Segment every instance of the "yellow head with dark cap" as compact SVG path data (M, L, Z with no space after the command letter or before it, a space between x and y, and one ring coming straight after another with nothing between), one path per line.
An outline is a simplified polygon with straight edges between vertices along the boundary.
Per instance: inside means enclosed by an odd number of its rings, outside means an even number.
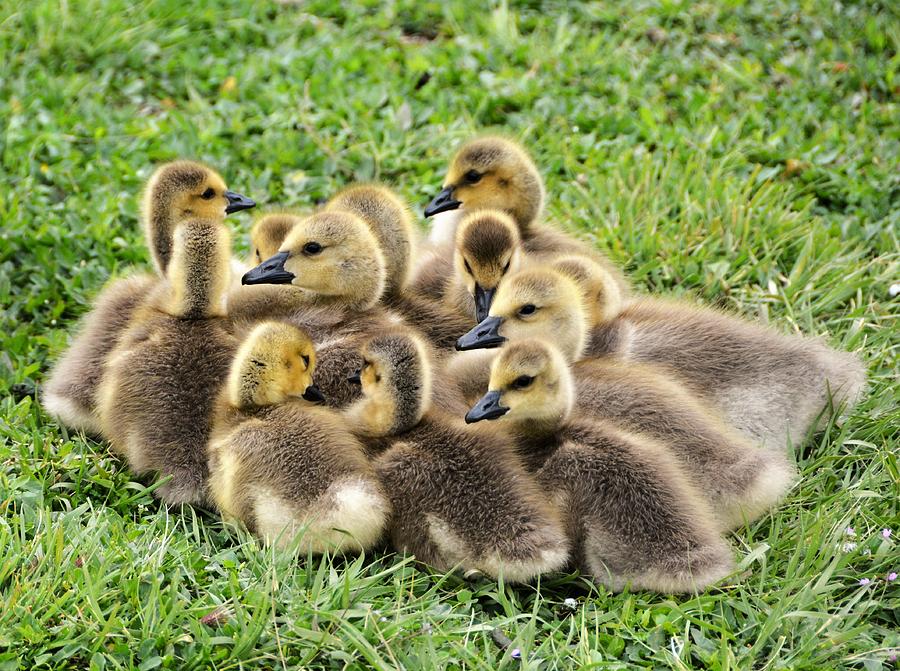
M336 304L359 310L371 308L383 295L386 279L386 262L382 251L368 225L356 215L341 211L323 211L299 220L294 224L277 253L246 273L242 279L243 284L289 284L306 292L311 302Z
M566 360L558 349L545 341L537 339L528 339L509 344L493 361L487 392L466 415L466 422L471 423L484 420L502 419L518 430L530 433L541 433L554 430L571 415L575 398L574 382Z
M458 340L457 349L462 351L498 347L508 341L515 341L527 338L538 338L556 343L569 361L579 360L584 348L587 334L587 317L582 295L577 284L568 277L548 266L531 266L509 275L501 282L486 318Z
M256 220L250 231L250 241L252 257L252 263L258 264L276 254L281 247L290 231L296 223L302 220L302 216L290 213L269 213Z
M498 136L483 136L467 142L457 153L452 160L441 191L426 208L425 217L462 207L466 212L481 209L496 209L506 212L512 217L524 237L540 215L544 200L544 189L541 177L533 161L522 147L512 140Z
M150 178L145 188L142 204L142 214L147 240L153 260L161 274L165 274L171 260L174 228L180 223L190 219L220 221L228 214L256 206L251 199L229 190L221 176L209 167L196 162L181 160L160 166Z
M373 337L362 347L363 366L348 380L362 386L363 397L346 412L358 432L371 436L387 436L405 432L417 424L430 407L431 401L432 375L428 348L419 337L402 330L390 330Z

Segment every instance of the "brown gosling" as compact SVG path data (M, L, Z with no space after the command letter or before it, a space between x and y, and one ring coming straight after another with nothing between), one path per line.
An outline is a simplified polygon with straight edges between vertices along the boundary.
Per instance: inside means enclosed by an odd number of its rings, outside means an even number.
M129 277L113 280L100 292L88 314L83 318L77 335L51 372L41 397L46 411L68 427L97 435L101 432L97 414L97 392L101 382L104 360L117 345L122 334L128 326L135 308L142 303L159 281L158 276L139 273ZM144 188L142 221L151 255L159 271L163 271L172 255L172 232L179 223L192 218L221 218L227 213L253 206L252 200L228 190L222 179L215 171L201 164L188 161L178 161L161 166L155 171Z
M565 514L578 566L595 580L617 591L630 584L633 588L670 592L690 592L703 589L729 574L734 568L731 549L718 533L718 525L708 505L665 446L645 435L628 432L611 423L591 419L574 410L575 385L563 355L554 347L539 340L526 340L507 346L493 362L488 391L467 416L466 421L496 420L518 436L519 450L537 472L537 479Z
M380 541L389 512L389 505L361 443L353 435L338 412L310 405L324 399L314 383L317 356L308 333L283 322L264 322L256 326L242 344L232 364L227 384L218 397L209 451L211 499L226 517L239 520L267 542L312 553L335 552L357 552L369 549Z
M604 313L606 308L588 310L579 285L571 278L549 267L530 267L508 277L499 288L487 318L458 341L459 350L498 346L509 340L534 337L552 340L563 352L568 361L607 356L661 367L721 412L726 421L755 442L780 452L806 435L834 408L857 402L865 386L865 370L856 355L832 350L819 340L779 333L773 329L710 309L671 300L641 297L623 302L613 318L591 324L590 316ZM606 288L592 294L594 300L615 296L612 280L607 278Z
M229 283L230 237L221 220L189 220L176 226L166 281L157 286L135 311L129 327L106 362L98 397L99 422L103 433L115 451L123 455L136 474L153 473L170 480L154 491L166 504L205 504L208 472L206 454L212 408L218 390L224 382L237 342L223 308L223 298Z
M391 500L393 513L389 526L391 538L398 551L411 553L420 561L443 571L458 567L514 582L528 582L543 573L563 568L568 558L568 544L558 512L549 504L516 455L511 439L494 430L477 430L431 406L433 381L426 344L415 336L397 330L373 337L363 348L364 363L356 378L363 388L363 398L346 411L349 424L374 447L384 449L375 459L376 470Z

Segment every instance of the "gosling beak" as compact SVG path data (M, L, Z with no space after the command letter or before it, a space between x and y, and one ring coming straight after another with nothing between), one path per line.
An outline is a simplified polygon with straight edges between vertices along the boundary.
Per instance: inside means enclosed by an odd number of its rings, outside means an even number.
M476 321L480 323L488 317L491 304L497 287L490 289L484 289L476 283L474 295L476 310Z
M465 422L469 424L484 420L494 420L504 415L509 411L509 407L504 407L500 405L501 391L488 391L465 416Z
M427 205L424 211L424 216L427 218L439 213L457 209L463 203L453 198L453 187L449 186L442 189L438 195Z
M260 264L243 275L242 280L242 285L269 284L290 284L295 277L293 273L285 270L284 265L289 256L289 252L284 251L276 254Z
M495 348L501 346L507 339L499 334L499 328L503 322L503 318L494 316L488 316L472 329L457 340L456 346L456 350L461 351L465 351L477 349Z
M230 214L239 211L249 209L255 207L256 203L251 199L238 193L231 191L227 191L223 194L227 200L227 205L225 211L226 214Z
M353 384L357 385L361 385L361 370L357 370L352 374L347 377L347 381Z
M314 383L306 388L302 396L303 399L310 402L318 404L322 404L326 401L325 397L319 388Z

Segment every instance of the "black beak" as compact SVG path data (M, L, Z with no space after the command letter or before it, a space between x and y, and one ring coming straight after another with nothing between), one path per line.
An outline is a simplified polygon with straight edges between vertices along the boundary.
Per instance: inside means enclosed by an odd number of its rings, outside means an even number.
M294 278L294 274L285 270L284 265L289 256L289 252L285 251L276 254L260 264L243 275L242 280L242 285L267 284L290 284Z
M497 391L488 391L465 416L465 422L469 424L484 420L491 420L496 419L506 414L510 409L500 405L501 392Z
M453 198L453 187L449 186L442 189L440 193L427 205L424 211L424 215L426 218L445 211L455 210L463 203Z
M357 370L352 374L347 377L347 381L353 384L357 385L361 385L361 370Z
M463 351L478 349L496 348L508 340L497 332L504 321L502 317L488 316L471 330L457 340L456 346L456 350Z
M486 290L476 283L474 295L476 310L476 321L480 323L488 317L489 311L496 288Z
M325 397L319 388L314 384L307 387L302 396L303 399L310 402L318 404L322 404L326 401Z
M230 214L235 212L252 208L256 205L255 201L247 197L232 191L227 191L224 194L228 203L225 210L225 214Z

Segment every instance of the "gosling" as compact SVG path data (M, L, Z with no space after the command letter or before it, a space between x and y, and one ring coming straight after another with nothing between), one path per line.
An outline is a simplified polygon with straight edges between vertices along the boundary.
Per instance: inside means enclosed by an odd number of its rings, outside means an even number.
M354 378L363 388L363 398L346 411L349 424L380 453L375 458L376 471L391 499L393 514L389 527L395 547L440 570L458 567L513 582L526 582L545 572L561 569L568 559L568 544L559 514L546 500L517 457L512 442L502 434L491 430L477 431L441 411L431 408L432 375L426 344L414 335L394 330L374 337L363 348L364 364Z
M633 588L669 592L690 592L703 589L729 574L734 567L730 549L718 533L718 524L708 506L665 446L642 434L631 433L606 422L595 421L574 411L575 387L565 359L558 349L538 340L525 340L505 348L493 362L488 391L466 417L467 423L493 419L508 426L518 437L519 447L545 490L565 513L577 565L600 583L617 592L630 584Z
M218 397L209 454L211 499L226 517L239 520L266 542L311 553L365 551L381 540L390 507L361 443L352 435L339 413L310 405L325 400L314 382L316 356L312 342L307 333L283 322L263 322L254 328L239 349L230 370L227 384Z
M167 267L167 280L156 287L135 311L131 323L107 361L103 373L98 405L101 430L115 451L123 455L135 473L155 473L167 480L153 492L168 505L189 504L205 505L208 472L206 454L212 408L218 390L224 382L237 342L223 308L223 299L229 283L230 235L220 219L216 220L193 219L179 224L174 230L172 255Z
M51 372L42 394L42 402L47 412L69 427L99 436L101 429L97 413L97 392L100 386L104 362L109 353L113 351L130 322L135 309L146 299L159 280L156 275L139 273L110 282L97 297L91 310L83 320L77 336ZM158 270L162 273L171 257L172 231L175 226L192 217L220 218L231 212L235 212L254 206L252 199L228 190L221 177L213 170L201 164L188 161L178 161L158 167L148 182L143 195L142 219L151 256Z

